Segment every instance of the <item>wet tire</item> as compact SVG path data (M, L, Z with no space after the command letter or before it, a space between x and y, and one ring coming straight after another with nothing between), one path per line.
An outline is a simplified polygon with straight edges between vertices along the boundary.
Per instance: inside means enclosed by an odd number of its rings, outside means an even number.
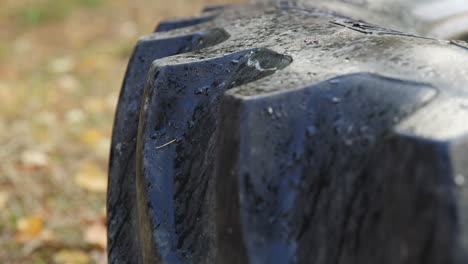
M382 16L362 1L332 1L314 5L279 1L279 5L257 4L209 7L198 17L164 21L158 27L155 33L142 37L135 47L122 88L115 119L111 150L108 195L108 251L110 263L423 263L467 263L468 191L464 180L468 170L468 51L466 42L438 40L420 23L403 33L398 30L415 21Z

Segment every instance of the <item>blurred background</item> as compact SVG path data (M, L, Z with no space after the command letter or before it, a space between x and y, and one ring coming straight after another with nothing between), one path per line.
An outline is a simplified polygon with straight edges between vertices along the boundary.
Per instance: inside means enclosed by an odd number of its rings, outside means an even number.
M0 263L106 263L105 201L109 148L114 112L128 59L139 36L150 33L161 19L198 14L204 5L234 2L247 2L245 0L12 0L0 0L0 236Z

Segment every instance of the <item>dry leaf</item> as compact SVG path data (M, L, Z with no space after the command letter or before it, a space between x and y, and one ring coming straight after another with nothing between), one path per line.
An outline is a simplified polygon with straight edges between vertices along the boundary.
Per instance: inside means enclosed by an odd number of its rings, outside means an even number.
M95 143L103 137L102 133L96 129L91 129L87 131L81 136L81 140L85 143L89 144L93 144Z
M119 30L120 35L123 37L131 38L135 36L138 32L138 30L137 26L134 21L129 20L120 25Z
M57 122L57 118L56 113L48 111L43 111L41 112L40 112L35 116L36 120L45 125L50 127L55 125Z
M99 157L103 159L107 159L109 155L110 150L110 146L111 142L110 138L106 137L105 137L101 139L94 145L94 151L97 155Z
M77 71L80 72L93 72L99 69L102 69L106 67L110 62L110 57L102 54L92 54L92 56L88 56L83 58L78 64L77 67Z
M39 237L43 229L43 220L37 217L33 216L30 217L20 218L17 223L17 234L15 235L15 239L17 242L24 243L28 242Z
M107 175L105 171L100 168L95 164L91 162L86 162L75 176L74 178L77 185L83 188L88 191L95 192L106 192L107 188Z
M89 244L100 247L101 249L105 249L107 244L107 233L106 228L104 224L99 222L95 222L85 230L84 237L85 241Z
M4 191L0 191L0 210L3 210L6 206L8 202L10 195L8 192Z
M78 79L74 76L70 74L63 74L57 79L57 83L60 88L61 88L65 91L72 92L76 91L79 87L80 84Z
M71 58L59 58L52 61L49 66L49 70L54 73L66 73L72 71L75 66L75 61Z
M6 82L0 82L0 98L2 98L2 101L7 102L15 100L16 95L15 95L14 91L16 91L10 87Z
M114 112L117 105L117 104L119 97L119 93L113 92L108 95L107 96L105 100L106 100L107 107L110 111Z
M89 97L85 99L83 103L86 110L86 111L94 113L102 113L106 111L108 106L108 104L106 98L100 97Z
M46 153L39 151L31 150L27 150L21 153L21 161L24 166L29 167L44 167L48 165L49 161L48 157Z
M94 250L90 252L90 256L94 262L94 263L99 264L106 264L108 263L107 256L107 252L104 250Z
M14 42L13 51L19 54L24 53L26 53L32 49L34 45L30 38L26 37L22 36L24 37L19 38Z
M56 240L56 237L54 233L50 230L43 230L40 235L40 239L43 241L51 241Z
M83 121L86 117L83 111L79 109L72 109L65 114L65 118L67 122L72 123L78 123Z
M90 262L90 259L88 255L84 251L80 250L60 250L55 254L53 258L55 263L58 264L86 264Z

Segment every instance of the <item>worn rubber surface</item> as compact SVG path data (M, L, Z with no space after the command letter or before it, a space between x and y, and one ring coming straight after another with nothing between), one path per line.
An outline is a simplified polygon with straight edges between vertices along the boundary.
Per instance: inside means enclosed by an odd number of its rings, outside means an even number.
M434 19L415 15L424 1L410 3L376 1L279 1L275 4L267 3L208 7L200 17L164 21L158 26L155 33L143 37L135 47L122 88L115 120L109 171L108 212L109 263L428 263L466 263L468 246L468 191L464 180L468 170L468 45L463 41L440 40L434 29L451 19L445 17L437 24ZM453 36L463 36L458 30Z

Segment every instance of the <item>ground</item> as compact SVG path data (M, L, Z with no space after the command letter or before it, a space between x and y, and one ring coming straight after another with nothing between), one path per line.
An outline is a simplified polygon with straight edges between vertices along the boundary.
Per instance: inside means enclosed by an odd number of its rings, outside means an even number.
M106 263L105 199L109 148L113 117L121 83L130 54L139 35L150 33L160 19L196 14L205 4L217 4L225 2L246 2L241 0L132 0L3 0L0 12L0 227L0 263Z

